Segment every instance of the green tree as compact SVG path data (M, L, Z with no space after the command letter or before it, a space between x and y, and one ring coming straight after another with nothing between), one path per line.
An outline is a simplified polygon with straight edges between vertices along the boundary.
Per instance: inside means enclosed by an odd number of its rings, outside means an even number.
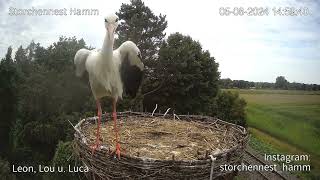
M1 98L0 105L0 118L1 116L0 125L0 155L4 155L7 157L9 154L11 146L10 139L11 128L14 123L16 119L17 107L17 90L18 74L16 66L12 58L12 49L13 48L9 47L6 54L5 58L1 60L0 65L0 100Z
M140 50L145 64L147 67L151 62L149 61L153 61L157 58L155 56L157 53L166 34L164 32L167 26L166 16L162 15L157 16L140 0L131 0L129 4L122 4L120 9L118 13L116 13L122 21L117 29L119 35L116 44L119 45L125 41L130 40L136 43Z
M118 46L125 41L130 40L137 44L141 52L143 62L145 66L144 76L142 81L142 85L139 90L135 99L132 101L130 106L139 107L134 110L143 111L143 103L144 95L156 88L152 86L156 83L155 79L159 79L159 75L154 73L154 69L158 68L159 64L157 62L157 54L162 43L165 37L164 31L167 26L166 16L162 15L156 15L140 0L131 0L129 4L123 3L120 8L119 12L117 14L121 20L125 21L121 22L117 30L119 35L115 43L117 47Z
M9 46L7 50L7 53L6 53L4 61L7 63L12 63L13 61L12 56L12 52L13 50L11 46Z
M216 99L216 104L214 112L215 112L214 115L223 120L236 124L243 126L246 126L246 112L245 114L246 101L242 98L240 98L238 93L233 93L229 91L221 91L218 95Z
M26 52L27 57L27 61L31 61L34 60L35 55L36 51L36 50L40 45L40 43L36 43L32 40L30 44L29 44L25 50Z
M288 89L289 83L285 78L284 76L279 76L276 78L275 87L275 88L280 89Z
M79 113L83 113L88 110L94 110L94 103L91 101L92 97L87 83L83 83L76 77L74 72L73 57L76 51L81 48L85 47L84 41L73 38L66 38L62 37L56 42L47 48L41 47L40 44L31 43L28 47L32 47L34 53L27 53L27 61L30 66L28 73L25 72L26 66L22 64L19 66L23 75L18 87L19 101L19 110L17 122L13 128L14 145L12 161L17 162L23 162L26 164L33 164L45 163L52 159L57 144L59 140L71 140L73 134L73 130L67 120L69 120L75 124L79 119ZM25 157L20 157L21 153Z
M1 179L8 180L14 180L16 179L15 175L11 173L11 171L9 163L7 161L3 160L0 157L0 175Z
M149 108L153 108L155 103L161 104L165 108L170 107L174 109L179 113L208 113L211 109L212 103L218 92L218 82L220 74L218 71L218 63L216 63L214 57L211 57L209 52L203 50L199 42L192 40L192 38L178 33L176 33L169 36L167 42L163 44L159 52L159 63L163 66L155 70L155 73L163 74L164 84L157 92L150 94L149 98L152 99L149 103Z
M19 46L18 50L16 52L15 57L15 61L19 64L20 64L25 61L27 61L27 54L25 48L24 50L22 46Z
M220 79L219 84L220 82L220 87L223 88L228 89L233 87L233 81L229 78L225 78L227 79Z
M82 164L78 159L73 150L73 145L71 141L63 142L62 141L58 143L55 154L52 160L52 165L55 167L61 166L62 167L65 169L67 169L70 167L68 166L73 167L82 166ZM80 178L78 177L84 178L83 175L84 174L79 174L67 172L62 173L58 172L56 172L52 175L48 176L48 179L57 180L59 179L64 180L62 179L75 180Z
M77 51L78 50L86 47L83 39L78 40L74 37L69 38L62 36L61 36L58 41L49 46L46 53L43 54L47 59L40 58L42 59L37 61L44 64L47 70L53 70L56 72L64 72L71 69L68 68L73 68L74 64L73 63L74 56Z

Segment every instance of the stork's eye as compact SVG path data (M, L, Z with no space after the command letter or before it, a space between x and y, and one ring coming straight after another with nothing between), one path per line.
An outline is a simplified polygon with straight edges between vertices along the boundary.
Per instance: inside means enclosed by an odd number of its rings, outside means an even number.
M106 18L105 20L106 24L108 22Z
M117 21L120 19L116 18L115 22L119 22Z

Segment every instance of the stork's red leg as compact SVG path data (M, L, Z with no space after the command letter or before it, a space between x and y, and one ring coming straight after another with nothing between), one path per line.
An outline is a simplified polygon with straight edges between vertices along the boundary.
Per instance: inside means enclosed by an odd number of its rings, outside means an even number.
M100 99L96 100L96 103L98 111L97 113L98 115L98 121L96 135L96 141L94 145L92 147L91 145L92 151L92 153L94 153L96 149L100 147L100 131L101 117L102 113L101 109L101 105L99 100Z
M117 124L117 118L116 107L116 103L117 103L116 99L113 99L113 114L114 124L114 128L116 139L116 149L115 153L116 153L119 159L120 159L120 149L119 138Z

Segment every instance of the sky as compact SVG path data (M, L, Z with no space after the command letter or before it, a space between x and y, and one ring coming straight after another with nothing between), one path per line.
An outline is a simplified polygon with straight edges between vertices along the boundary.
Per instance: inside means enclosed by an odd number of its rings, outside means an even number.
M167 16L168 26L166 30L167 36L176 32L191 36L195 40L201 43L204 50L208 50L218 63L222 78L228 78L239 80L274 82L277 76L284 75L289 82L313 83L320 84L320 2L315 1L275 0L219 0L215 1L209 0L185 1L161 0L144 0L145 4L157 15L161 13ZM4 57L8 47L12 46L15 50L21 45L25 47L33 40L45 47L57 41L60 36L83 38L89 46L100 48L104 39L105 31L103 17L107 15L118 11L122 3L128 3L130 0L103 0L72 0L68 1L62 0L0 0L0 57ZM10 8L23 9L61 9L66 8L67 16L22 16L10 15ZM269 14L261 16L250 16L246 14L240 16L230 15L224 16L219 13L222 8L242 8L246 11L255 7L262 7L269 10ZM272 8L284 8L289 7L297 9L302 8L308 9L309 14L305 16L274 16ZM99 15L84 16L70 15L70 8L85 9L99 9Z

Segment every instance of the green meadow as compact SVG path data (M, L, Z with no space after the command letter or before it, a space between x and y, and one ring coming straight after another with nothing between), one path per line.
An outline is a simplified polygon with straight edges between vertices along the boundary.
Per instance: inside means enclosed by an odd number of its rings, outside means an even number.
M282 152L293 154L310 154L312 159L311 160L316 169L320 169L320 91L301 91L279 90L251 90L235 89L229 90L227 91L234 91L239 92L239 95L247 101L247 123L250 128L249 129L252 135L263 142Z

